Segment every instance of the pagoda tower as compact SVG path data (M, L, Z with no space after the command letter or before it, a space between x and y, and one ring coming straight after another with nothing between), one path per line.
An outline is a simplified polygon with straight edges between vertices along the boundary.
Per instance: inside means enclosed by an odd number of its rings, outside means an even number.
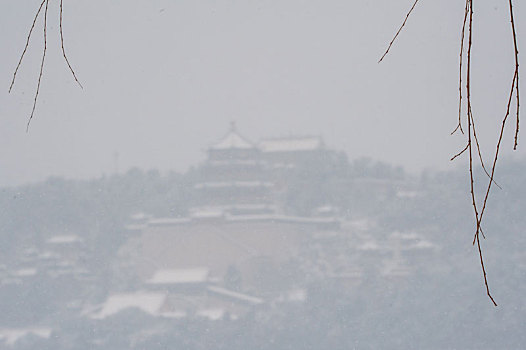
M208 213L238 215L263 214L274 212L272 196L273 183L269 181L268 171L263 161L260 149L253 143L239 133L234 122L232 122L228 131L220 140L210 146L207 151L207 158L204 164L199 168L197 176L198 179L194 186L198 204L193 210L194 216L199 216L199 213Z

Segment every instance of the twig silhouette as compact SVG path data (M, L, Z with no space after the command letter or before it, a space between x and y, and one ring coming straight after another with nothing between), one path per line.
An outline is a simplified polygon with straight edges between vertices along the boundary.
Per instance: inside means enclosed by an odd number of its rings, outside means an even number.
M451 135L455 134L457 130L460 130L463 135L464 133L462 127L461 119L462 111L462 69L463 59L464 45L465 31L469 10L469 4L466 0L465 10L462 28L461 32L459 62L459 96L458 119L458 123L455 129L451 133ZM455 157L451 159L452 161Z
M518 47L513 8L513 0L508 0L511 27L514 51L515 67L505 115L501 126L490 171L485 166L477 133L471 97L471 71L473 36L473 0L466 0L460 40L459 71L459 94L458 121L452 135L459 131L466 136L466 146L451 158L451 161L468 152L469 164L468 168L470 183L470 192L475 220L475 231L473 243L477 245L483 277L487 295L493 304L498 306L490 292L488 280L479 236L485 237L482 227L482 220L485 214L489 197L493 184L501 189L495 180L495 172L507 120L511 112L512 99L515 95L516 101L515 105L516 115L514 142L513 150L517 148L518 143L519 125L520 118L519 67ZM474 160L474 152L476 152L482 169L489 179L482 202L478 204L475 191ZM464 72L463 67L464 58L466 59L465 82L466 123L467 129L465 134L462 126L463 88L462 84ZM379 62L381 62L387 54L403 28L418 1L416 0ZM467 52L463 49L467 38Z
M81 88L83 88L82 84L81 84L76 75L67 57L64 46L63 29L62 23L63 21L63 0L60 0L60 21L59 19L60 35L61 47L63 56L69 68L69 69L73 76L75 80Z
M15 70L13 76L9 89L9 93L10 93L15 82L17 73L21 65L23 59L28 48L32 33L35 26L37 20L44 4L46 3L46 0L42 0L42 1L35 15L31 26L27 37L26 43Z
M514 145L513 149L516 150L518 143L519 126L520 122L519 114L520 104L519 81L519 60L518 56L519 52L518 49L516 32L515 27L514 15L513 8L513 4L512 0L509 0L509 7L510 21L512 33L514 49L515 68L514 77L516 101L516 125L514 139ZM512 90L513 92L513 82L512 84ZM512 92L510 92L510 96L512 96ZM509 111L509 105L508 107L508 113Z
M392 46L403 29L404 28L407 21L417 4L419 0L415 0L415 1L410 9L406 15L406 17L393 38L389 44L386 50L380 59L379 59L378 63L382 62L384 58L389 52Z
M48 10L49 0L45 0L44 22L43 29L44 41L44 45L40 68L38 80L37 87L35 94L31 113L26 126L26 132L28 132L30 124L35 112L37 102L40 89L41 81L43 75L43 71L45 60L47 48L47 16Z
M9 89L9 93L10 93L15 83L17 76L19 70L28 48L37 21L44 7L43 38L44 42L36 91L34 97L32 108L26 127L26 132L28 132L30 124L33 118L38 100L43 74L47 50L47 24L48 18L49 0L42 0L35 15L27 37L25 45L13 74L13 77ZM66 54L64 45L63 24L63 0L60 0L60 19L59 23L61 48L63 57L70 71L78 85L83 88L72 67Z

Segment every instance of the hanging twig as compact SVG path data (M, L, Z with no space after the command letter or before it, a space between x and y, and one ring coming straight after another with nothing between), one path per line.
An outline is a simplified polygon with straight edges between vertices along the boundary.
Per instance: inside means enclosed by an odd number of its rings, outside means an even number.
M59 21L60 33L60 37L62 52L64 58L69 68L69 69L73 76L75 80L82 89L83 87L78 79L67 57L64 46L63 31L62 23L63 21L63 0L60 0L60 17Z
M416 6L419 0L415 0L415 1L410 9L406 15L406 16L402 24L399 28L395 35L388 46L388 47L378 62L379 64L389 52L391 47L396 40L398 36L403 29L409 17Z
M17 74L27 50L37 21L43 7L44 7L44 17L43 30L44 44L40 66L39 74L37 82L37 86L30 116L29 116L26 128L26 132L28 131L35 112L41 85L47 49L47 19L49 4L49 0L42 0L38 9L33 19L33 21L29 31L25 45L14 72L12 80L9 89L10 93L16 81ZM64 44L63 25L63 0L60 0L60 17L59 24L61 48L63 57L70 71L78 85L83 89L83 87L77 77L75 72L72 67L66 54Z
M502 188L490 175L487 170L483 159L482 154L479 143L478 138L476 131L475 122L473 118L473 115L471 113L470 117L472 122L473 138L474 139L481 167L488 178L500 189L502 189Z
M46 3L46 0L42 0L42 1L35 15L31 26L27 37L26 43L15 70L13 76L9 89L9 93L10 93L15 82L17 73L24 57L28 47L32 34L34 28L37 20L44 4Z
M520 120L519 115L520 104L519 83L519 61L518 54L519 54L516 35L514 18L513 5L512 0L509 0L509 6L510 20L513 40L514 48L515 67L514 80L515 85L516 89L516 124L514 140L514 145L513 149L516 150L518 144L519 124ZM512 92L513 90L513 82L512 84ZM510 92L510 97L512 94ZM509 112L509 106L508 109Z
M458 123L455 129L451 133L452 136L459 129L463 135L464 133L462 127L461 119L462 109L462 72L463 74L462 67L463 59L464 45L465 31L469 10L469 4L466 0L465 10L462 28L461 33L460 45L459 70L459 95L458 118ZM454 157L450 160L452 160L456 157Z
M502 121L501 127L498 140L496 146L496 148L492 166L491 171L490 179L493 179L500 150L501 142L503 138L505 126L506 126L507 119L510 114L511 104L513 95L511 93L509 96L506 113ZM480 222L482 221L482 217L485 211L488 198L490 193L492 181L490 181L486 189L485 196L483 201L483 205L480 216L479 221ZM516 83L516 79L518 76L516 72L512 81L512 85L511 90L513 93L514 86Z
M518 48L513 9L513 0L508 0L513 43L514 49L515 67L505 115L502 122L491 168L488 172L484 162L477 133L471 98L471 70L472 56L471 51L473 43L473 0L466 0L460 40L459 69L459 100L457 125L451 134L455 134L459 130L463 135L462 120L462 108L464 99L462 94L463 68L464 55L465 55L467 65L465 74L466 104L466 123L467 127L466 136L467 141L465 147L450 159L454 160L467 151L469 158L469 164L470 192L476 227L473 242L477 244L478 251L487 295L495 306L497 305L490 292L480 241L480 236L485 237L482 227L482 220L485 213L490 192L493 184L500 188L494 178L498 157L506 123L511 111L511 106L514 94L516 99L516 121L513 150L518 146L520 97L519 92L519 67ZM474 163L473 161L475 149L482 169L489 179L481 204L477 203L475 188ZM383 60L402 29L418 1L416 0L396 34L379 62ZM467 39L467 54L464 53L465 39Z
M34 100L31 113L26 126L26 132L28 132L30 124L34 114L37 102L40 89L41 81L43 75L43 71L45 60L47 48L47 16L48 10L49 0L45 0L44 23L43 27L44 45L39 74L36 92L34 98Z
M472 204L475 217L476 227L474 240L476 241L483 275L484 283L487 295L495 306L498 306L490 292L480 241L482 218L487 202L488 196L484 196L483 209L479 212L474 189L475 182L474 181L473 156L472 139L476 139L477 147L477 151L482 165L485 170L475 129L475 120L472 113L471 92L471 87L470 83L471 77L471 53L473 38L473 0L466 0L466 6L469 6L468 46L467 59L466 84L467 120L468 129L467 134L469 149L469 163L470 189L472 200ZM493 166L491 175L488 184L488 194L492 184L495 166Z

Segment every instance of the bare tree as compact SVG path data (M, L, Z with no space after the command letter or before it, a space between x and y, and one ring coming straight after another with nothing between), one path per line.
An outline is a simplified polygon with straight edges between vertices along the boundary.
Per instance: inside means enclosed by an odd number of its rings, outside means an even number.
M493 184L500 187L494 180L495 172L505 127L514 105L515 111L515 129L513 150L518 147L520 94L519 89L519 64L518 49L513 8L513 0L508 0L508 4L515 63L507 105L502 122L491 166L489 173L484 163L476 130L476 119L473 114L471 95L471 71L473 36L473 0L466 0L460 39L459 80L459 96L458 119L457 125L451 134L459 132L466 137L466 146L450 160L454 160L464 153L468 153L469 166L470 191L475 222L475 232L472 245L477 245L486 291L488 296L495 306L497 305L490 292L481 246L480 235L485 239L482 223L491 189ZM483 170L488 177L488 182L483 193L482 200L478 202L475 189L474 160L477 156ZM419 0L415 0L404 20L379 61L380 63L385 58L393 44L405 26ZM465 105L464 124L467 129L465 133L463 126L462 110ZM467 67L463 67L463 60L467 60ZM462 91L466 91L466 98L463 97ZM515 96L515 104L511 103ZM462 83L464 77L465 87Z
M49 0L42 0L33 19L24 48L21 54L17 65L15 69L11 83L8 91L11 92L15 82L18 71L21 65L29 44L38 19L43 11L43 22L42 26L43 38L43 48L39 73L32 109L26 127L27 132L35 111L40 89L43 73L47 49L47 32L48 16ZM75 73L67 57L64 45L63 28L63 0L60 0L60 13L59 18L60 37L62 54L69 69L78 85L82 88L82 86Z

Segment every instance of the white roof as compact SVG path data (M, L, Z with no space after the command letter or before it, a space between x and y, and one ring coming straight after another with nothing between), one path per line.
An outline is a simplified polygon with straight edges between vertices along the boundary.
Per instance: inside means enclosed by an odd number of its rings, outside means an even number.
M236 187L242 187L246 188L251 187L272 187L272 182L254 181L232 181L230 182L205 182L197 184L193 187L197 189L206 188L215 188Z
M54 244L67 244L79 242L83 242L81 238L75 235L65 235L61 236L54 236L47 240L47 243Z
M307 136L303 137L278 138L262 140L259 144L259 148L264 152L281 152L302 151L306 151L320 149L323 147L323 142L321 138L316 136Z
M375 241L371 240L365 242L358 247L359 250L369 251L370 250L379 250L380 248L380 246Z
M216 150L235 149L250 149L255 148L254 144L253 144L238 133L234 126L231 126L231 128L227 134L219 141L211 146L210 149Z
M225 313L225 310L220 308L211 308L209 309L203 309L196 312L196 315L202 317L210 319L208 320L213 320L213 321L222 319Z
M158 315L161 307L164 303L166 298L166 293L139 292L134 293L116 294L109 297L105 303L104 303L100 312L91 317L97 319L102 319L118 313L126 309L132 308L136 308L146 313L153 315Z
M251 296L233 291L223 288L215 286L210 286L209 285L208 290L219 295L221 295L253 304L259 304L263 303L263 299Z
M6 345L12 346L20 339L28 335L32 335L48 339L51 335L53 329L47 328L21 328L19 329L0 329L0 340L4 341Z
M193 283L197 283L206 282L208 278L209 269L204 267L198 267L200 268L177 269L165 269L159 270L155 273L151 279L146 282L153 284L174 284Z
M148 222L149 225L158 226L189 223L191 220L188 218L157 218L153 219L150 219Z
M224 211L220 208L203 207L199 208L194 208L191 212L190 217L196 219L215 219L222 218L224 215Z
M33 276L37 274L37 270L34 268L27 268L23 269L20 269L13 272L13 274L14 276L23 277Z

